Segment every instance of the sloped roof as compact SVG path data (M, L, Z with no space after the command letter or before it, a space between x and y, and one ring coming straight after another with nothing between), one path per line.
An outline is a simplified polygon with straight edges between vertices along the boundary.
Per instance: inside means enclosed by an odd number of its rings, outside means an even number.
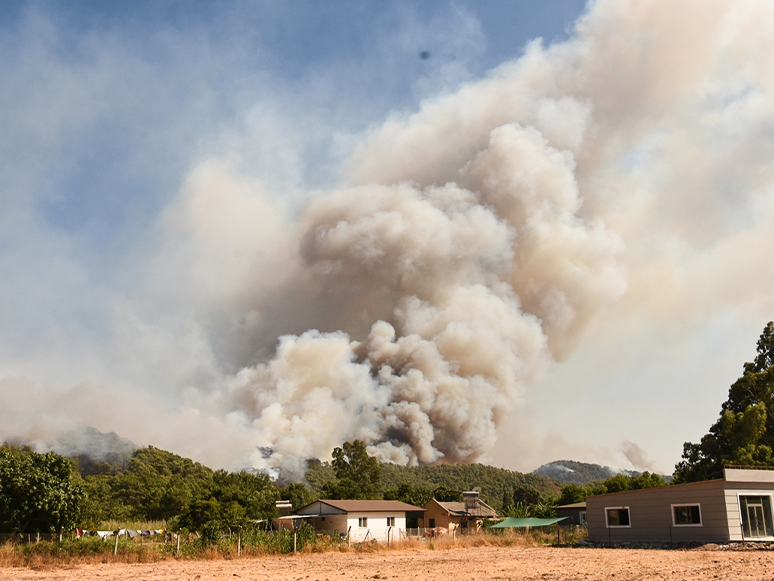
M310 507L318 502L334 508L346 513L369 512L425 512L424 508L417 507L400 501L390 500L331 500L321 499L296 511L300 512Z
M514 528L537 527L548 526L567 519L568 517L551 518L547 519L543 518L516 518L511 517L491 527L494 528Z
M575 509L586 508L586 502L585 501L571 504L556 506L553 508L558 509Z
M467 511L465 502L443 502L432 499L435 502L452 515L457 516L476 516L498 518L495 510L480 499L477 502L477 507Z

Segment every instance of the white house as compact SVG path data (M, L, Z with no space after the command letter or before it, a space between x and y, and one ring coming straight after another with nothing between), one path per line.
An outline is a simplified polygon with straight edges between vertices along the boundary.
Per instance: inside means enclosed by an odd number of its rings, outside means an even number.
M349 535L353 542L372 540L385 542L399 539L406 531L406 513L423 513L424 509L398 501L386 500L319 500L296 511L296 515L308 517L315 530L333 534Z

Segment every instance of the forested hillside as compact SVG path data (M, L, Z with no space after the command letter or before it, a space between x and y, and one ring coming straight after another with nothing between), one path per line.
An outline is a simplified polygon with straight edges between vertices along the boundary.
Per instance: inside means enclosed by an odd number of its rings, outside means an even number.
M555 480L538 475L522 473L480 464L419 466L410 467L391 464L381 464L381 482L379 491L382 495L387 491L398 488L402 484L431 491L439 487L445 487L452 490L464 491L480 487L482 500L497 510L502 507L505 493L512 495L514 490L523 485L531 485L544 496L558 495L562 485ZM320 495L324 483L336 477L332 466L318 461L311 461L305 479L313 495Z
M542 465L531 473L534 475L538 475L568 483L583 484L606 479L620 473L629 476L635 476L640 473L635 471L621 470L615 470L607 466L603 466L596 464L572 461L570 460L558 460Z

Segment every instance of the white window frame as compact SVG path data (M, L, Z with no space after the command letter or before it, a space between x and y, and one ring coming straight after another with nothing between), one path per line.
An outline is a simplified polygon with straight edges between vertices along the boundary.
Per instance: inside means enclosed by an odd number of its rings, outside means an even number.
M743 527L744 518L742 512L741 501L741 497L768 497L770 500L770 504L772 511L772 515L774 518L774 496L773 494L761 491L749 490L744 491L737 491L737 502L739 518L739 523L744 539L744 525ZM769 536L765 537L751 537L758 541L769 541L774 538L774 537Z
M701 510L701 503L681 503L679 504L671 504L672 521L673 527L703 527L703 518ZM675 508L686 507L692 507L694 506L698 507L699 511L699 523L677 523L675 516Z
M629 506L613 506L609 507L605 507L605 516L606 528L631 528L631 524L632 520L631 515L631 511ZM609 514L608 513L609 510L623 510L624 508L627 512L629 517L629 524L625 525L610 525L608 519Z
M587 511L579 511L579 525L587 525Z
M358 517L358 527L361 528L367 528L368 525L367 520L368 522L368 517Z
M394 516L385 517L387 518L387 526L390 527L394 527L395 525L395 518Z

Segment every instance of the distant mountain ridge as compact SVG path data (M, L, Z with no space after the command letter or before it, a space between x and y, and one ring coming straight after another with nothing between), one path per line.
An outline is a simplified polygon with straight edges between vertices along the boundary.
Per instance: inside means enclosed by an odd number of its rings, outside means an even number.
M603 466L596 464L580 462L568 460L558 460L543 465L536 469L531 474L552 478L561 482L567 483L582 484L605 479L618 474L623 474L627 476L636 476L641 473L637 471L615 469L608 466Z

